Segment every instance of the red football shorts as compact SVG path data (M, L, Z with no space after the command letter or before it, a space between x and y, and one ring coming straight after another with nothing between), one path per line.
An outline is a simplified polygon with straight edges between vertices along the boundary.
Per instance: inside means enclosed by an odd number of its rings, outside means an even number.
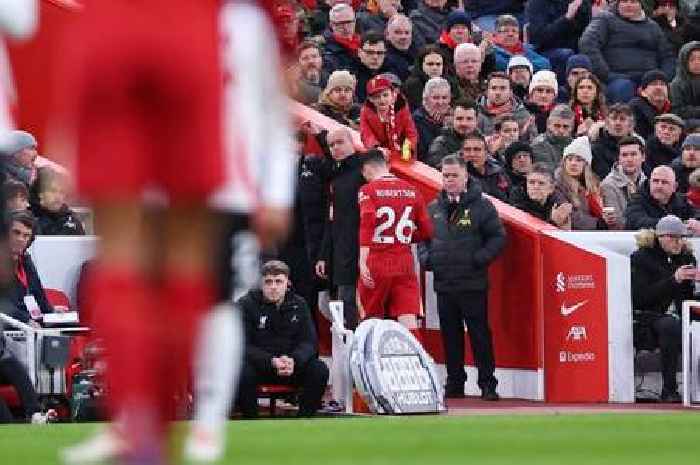
M86 196L95 200L140 196L146 186L160 188L173 200L202 200L222 182L224 169L222 147L222 78L221 67L216 2L199 1L171 2L102 2L93 8L87 7L71 46L80 50L70 54L73 58L71 74L74 78L67 89L73 101L79 149L77 165L79 187Z
M370 288L366 287L360 278L358 282L358 293L361 305L365 313L365 318L390 318L394 319L401 315L420 315L421 311L420 300L420 291L416 273L381 277L373 275L374 287Z

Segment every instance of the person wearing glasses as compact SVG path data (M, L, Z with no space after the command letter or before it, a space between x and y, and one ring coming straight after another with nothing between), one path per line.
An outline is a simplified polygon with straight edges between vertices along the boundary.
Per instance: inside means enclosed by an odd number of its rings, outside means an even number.
M540 70L550 70L551 66L549 60L545 57L537 53L532 45L524 43L521 39L520 34L520 24L517 17L507 14L498 17L496 24L496 28L493 37L493 41L495 49L496 63L496 68L500 71L505 71L510 60L513 56L522 55L526 57L532 64L534 73Z
M383 34L377 31L370 31L362 36L360 48L358 50L359 63L353 73L356 76L358 84L355 89L358 104L363 103L367 96L366 91L367 82L375 76L382 74L389 73L396 74L397 72L385 59L387 50L385 38Z
M330 11L329 16L330 21L329 29L324 32L325 45L323 55L324 70L330 74L334 71L345 69L351 71L355 70L358 64L358 60L357 56L360 45L360 36L355 33L355 13L351 6L343 3L334 6Z

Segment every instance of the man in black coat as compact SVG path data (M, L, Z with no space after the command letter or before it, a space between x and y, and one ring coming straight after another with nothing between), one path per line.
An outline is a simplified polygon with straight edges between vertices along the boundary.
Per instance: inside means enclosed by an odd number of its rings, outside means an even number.
M688 243L684 238L687 229L678 217L670 215L659 220L654 231L650 230L643 231L637 236L638 250L631 255L631 278L633 306L638 325L651 330L653 337L661 350L663 386L661 400L665 402L680 402L681 398L677 390L676 375L681 348L681 322L680 317L682 301L694 298L694 284L698 276L696 261Z
M427 269L432 270L434 275L434 288L437 294L439 317L447 370L446 396L452 398L464 397L464 384L466 377L464 370L464 323L468 327L472 349L479 374L478 383L484 400L499 400L496 392L497 380L494 376L495 365L492 340L487 311L488 266L505 247L506 234L494 206L482 193L478 183L469 180L466 162L457 155L449 155L442 160L443 190L428 208L435 229L433 238L429 243L421 245L421 258Z
M662 165L653 170L649 179L644 185L641 192L634 195L628 204L625 213L626 230L636 230L646 228L654 228L660 219L667 215L674 215L689 221L689 227L695 235L700 231L700 223L693 218L693 210L686 200L677 193L677 184L674 171L671 167Z
M655 167L662 165L671 165L674 159L678 158L681 154L681 137L686 124L681 118L674 114L664 114L659 116L655 117L654 132L652 136L647 139L646 148L646 157L643 165L643 169L647 177Z
M361 156L354 151L351 133L345 127L330 132L327 138L332 158L326 174L330 180L330 195L321 250L315 266L316 274L323 279L329 279L333 285L338 287L338 298L344 302L345 323L347 328L354 329L358 322L356 298L356 288L358 269L359 244L358 240L359 222L359 208L357 202L358 191L365 181L361 173Z
M258 417L256 389L258 384L287 384L302 388L298 415L302 417L313 416L320 407L329 376L328 368L317 356L317 339L308 307L303 298L289 291L289 268L282 262L274 260L266 263L262 269L262 289L252 289L237 302L243 314L246 338L245 361L240 380L238 399L238 404L244 417Z
M634 122L632 110L628 104L616 104L611 106L605 120L605 126L599 130L597 139L592 141L591 147L593 158L591 167L600 180L604 179L610 171L617 160L619 151L619 141L624 137L632 135L634 127Z
M669 81L665 74L659 70L652 70L645 73L642 78L639 88L639 95L635 97L630 101L630 105L633 110L635 118L635 132L645 140L649 139L653 135L656 117L671 112L671 103L669 99Z
M53 313L54 309L48 301L36 268L27 250L33 239L36 226L36 221L30 213L25 211L12 212L8 222L9 226L9 236L8 241L10 254L14 268L14 276L7 295L10 305L7 314L13 318L25 323L30 323L36 326L40 326L41 316L46 313Z

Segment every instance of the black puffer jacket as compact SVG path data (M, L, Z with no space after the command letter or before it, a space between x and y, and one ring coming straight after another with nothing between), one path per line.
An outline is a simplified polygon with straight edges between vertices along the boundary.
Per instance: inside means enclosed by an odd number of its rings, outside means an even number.
M646 175L650 176L652 170L658 166L663 165L671 165L672 161L681 155L680 146L669 146L661 143L661 141L654 135L647 140L646 149L646 157L643 166L643 170Z
M551 219L551 215L552 209L565 201L556 192L549 195L544 204L541 204L530 199L525 188L512 189L511 204L515 207L525 212L551 224L554 224Z
M630 230L636 230L646 228L654 228L659 220L664 216L671 214L675 215L684 220L687 220L694 217L694 210L683 197L676 193L673 194L667 205L663 206L650 196L648 180L642 188L641 192L633 196L627 206L625 213L625 229Z
M600 132L597 140L592 143L591 149L593 158L591 167L600 180L604 179L613 167L618 158L619 150L619 139L609 134L607 130L603 128Z
M660 69L671 79L675 71L675 55L672 47L658 24L654 21L646 17L637 21L628 20L620 16L615 4L612 11L605 11L593 18L583 33L579 41L580 52L589 56L593 64L593 71L604 83L617 77L625 77L634 79L638 81L647 70Z
M654 134L655 117L661 114L651 105L647 99L641 96L637 96L630 100L629 104L634 114L635 120L635 132L645 140L646 140Z
M459 204L451 204L443 191L427 208L434 225L434 235L429 244L425 244L420 248L422 261L434 274L434 288L436 292L455 292L484 290L488 288L488 266L504 248L506 241L506 233L493 204L483 196L480 188L476 182L469 180L466 191L462 193Z
M288 291L280 307L266 301L260 289L252 289L237 302L243 312L246 340L246 361L261 370L272 371L271 357L287 355L293 358L296 367L303 367L317 354L317 340L313 324L308 307L303 298Z
M505 202L508 202L508 193L510 189L510 182L503 166L490 157L486 159L484 175L478 172L470 162L468 165L468 170L470 178L478 181L483 192Z
M677 268L683 265L695 265L696 261L688 243L684 244L683 250L677 255L668 255L660 246L652 231L644 231L637 240L640 247L630 256L631 274L632 298L634 310L662 314L667 312L670 305L674 302L680 315L681 301L693 298L694 285L692 281L685 281L679 284L674 278L674 274Z

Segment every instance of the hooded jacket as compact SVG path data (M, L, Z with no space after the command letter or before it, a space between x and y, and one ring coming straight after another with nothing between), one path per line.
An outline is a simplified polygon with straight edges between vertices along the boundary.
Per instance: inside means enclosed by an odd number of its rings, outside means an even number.
M505 230L491 201L484 197L478 183L470 178L465 191L460 195L460 201L456 204L450 203L444 191L427 207L434 226L433 239L428 243L422 244L420 248L421 262L434 273L434 288L437 293L487 290L488 286L488 265L495 259L505 246L506 236Z
M640 20L633 21L622 17L618 12L616 3L608 11L604 11L593 18L583 33L579 41L580 52L587 55L593 63L593 71L604 83L621 76L639 81L645 72L654 69L660 69L670 78L674 74L675 56L672 46L657 23L645 16Z
M677 313L679 316L682 300L693 299L694 283L690 281L677 282L674 277L675 270L682 265L697 265L689 241L683 240L682 252L677 255L670 255L662 249L653 230L643 230L636 237L638 248L630 257L632 297L633 308L638 311L649 312L661 315L667 312L673 303ZM650 317L654 315L646 315Z
M413 25L413 43L419 50L426 45L436 43L446 23L446 19L450 12L448 8L439 9L428 7L424 2L420 2L417 8L410 13L409 17Z
M676 75L672 81L670 87L670 96L672 103L672 112L685 119L695 119L700 118L700 75L694 75L690 73L687 66L689 57L692 51L696 50L700 50L700 41L694 41L686 44L681 48L676 69Z
M456 132L451 126L447 128L443 128L441 134L433 140L430 146L428 156L424 162L438 170L443 158L446 156L460 151L465 137Z
M563 155L564 148L571 143L573 137L557 137L545 132L534 139L531 145L533 156L533 162L543 162L549 164L551 169L554 170L560 165Z
M662 217L670 214L675 215L683 220L687 220L693 217L694 211L684 198L677 193L673 193L667 205L662 206L650 195L648 179L644 184L642 190L631 198L625 211L625 228L628 230L637 230L647 228L655 228L657 223Z

